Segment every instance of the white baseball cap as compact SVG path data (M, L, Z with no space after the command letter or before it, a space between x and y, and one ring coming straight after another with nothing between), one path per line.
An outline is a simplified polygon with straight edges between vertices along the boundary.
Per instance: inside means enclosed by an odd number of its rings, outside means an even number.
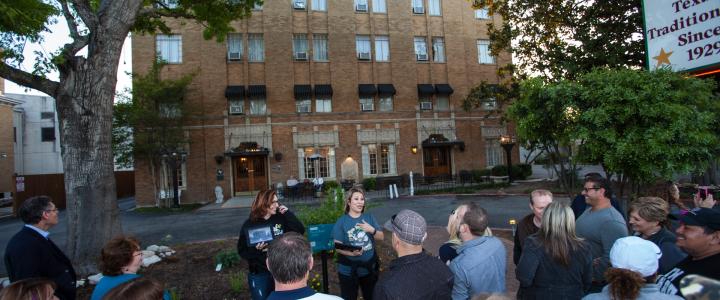
M648 241L636 236L631 236L622 238L616 240L610 252L610 261L613 267L618 268L627 269L639 273L644 277L647 277L656 274L659 263L658 261L662 255L662 253L658 246L652 242Z

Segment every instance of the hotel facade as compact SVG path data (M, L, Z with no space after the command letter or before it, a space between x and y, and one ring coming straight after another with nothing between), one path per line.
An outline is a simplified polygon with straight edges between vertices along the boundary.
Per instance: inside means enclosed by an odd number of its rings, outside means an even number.
M288 179L306 180L321 177L326 181L361 180L371 177L401 176L408 174L437 177L456 175L461 171L487 168L506 162L498 137L512 130L494 112L501 109L491 98L479 108L468 111L462 110L462 103L471 88L483 82L498 83L497 68L510 62L509 52L493 58L489 53L488 24L502 24L498 16L489 16L485 10L473 10L469 2L455 0L266 0L264 5L253 10L252 17L233 23L234 31L222 43L203 39L202 28L193 22L169 19L172 35L136 35L132 37L133 72L146 73L156 58L166 61L162 74L164 78L174 78L193 72L197 74L184 101L192 104L201 116L185 128L190 142L184 149L187 155L177 172L182 204L215 201L216 186L221 188L225 198L287 184ZM135 163L136 199L139 206L154 206L172 190L171 168L163 164L153 177L147 162L138 159Z

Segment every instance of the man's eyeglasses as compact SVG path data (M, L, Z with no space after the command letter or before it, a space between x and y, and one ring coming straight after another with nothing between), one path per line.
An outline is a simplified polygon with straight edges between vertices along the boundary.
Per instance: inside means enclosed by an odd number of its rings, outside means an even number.
M602 188L596 187L591 187L589 188L583 188L583 191L587 192L586 193L590 191L588 190L598 190Z
M450 213L450 215L454 215L456 211L457 210L452 210Z

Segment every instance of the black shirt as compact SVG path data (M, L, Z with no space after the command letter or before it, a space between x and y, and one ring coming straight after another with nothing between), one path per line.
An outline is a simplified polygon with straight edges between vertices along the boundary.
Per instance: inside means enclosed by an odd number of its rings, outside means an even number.
M680 280L687 275L694 274L703 276L720 281L720 253L703 259L698 260L694 260L689 256L678 264L668 272L657 279L657 285L662 293L669 294L681 295L679 287L680 287Z
M380 278L375 286L373 298L377 300L388 299L450 299L453 286L453 275L449 268L441 261L437 258L423 252L417 254L407 255L396 259L391 262L387 271L381 274Z

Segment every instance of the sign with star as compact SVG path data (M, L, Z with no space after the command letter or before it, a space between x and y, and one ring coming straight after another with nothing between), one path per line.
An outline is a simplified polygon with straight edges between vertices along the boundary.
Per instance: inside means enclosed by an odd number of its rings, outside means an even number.
M646 43L646 53L647 69L652 70L660 68L669 68L674 71L683 72L693 72L720 69L720 0L643 0L644 25L644 31Z

